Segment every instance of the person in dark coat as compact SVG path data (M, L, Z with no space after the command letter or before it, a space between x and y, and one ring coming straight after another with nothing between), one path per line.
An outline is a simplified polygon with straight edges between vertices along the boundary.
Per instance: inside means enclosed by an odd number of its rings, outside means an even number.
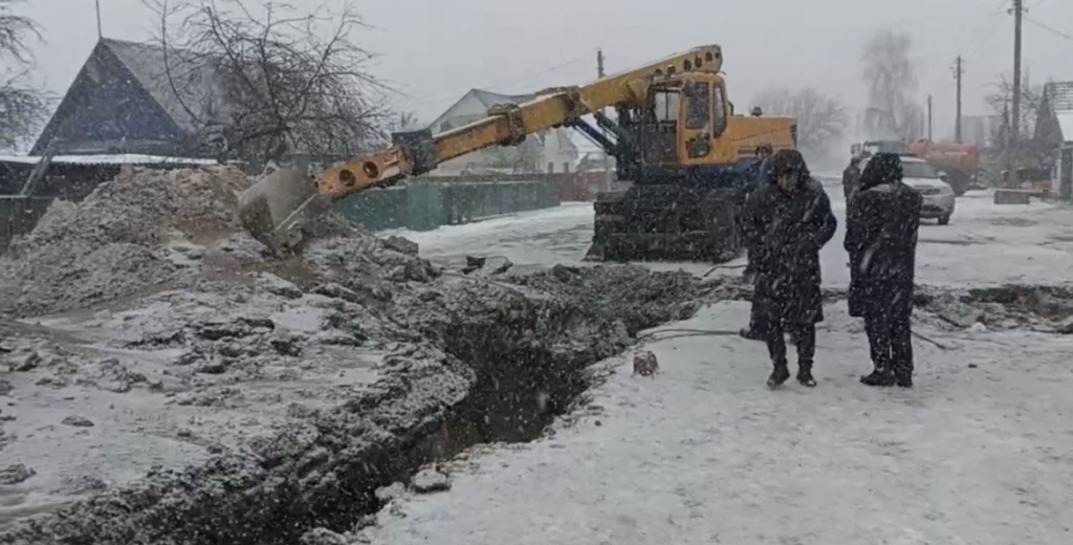
M750 177L751 183L746 193L745 198L759 187L765 186L771 183L771 167L773 150L770 145L764 144L756 148L757 161L747 169L746 174ZM746 232L744 203L742 208L739 212L739 233L746 250L746 267L743 273L743 277L747 283L754 283L756 275L755 260L756 249L752 247L756 241L751 242ZM751 309L749 325L740 331L742 337L752 340L766 340L766 325L763 317L757 306L753 304Z
M860 180L861 173L859 167L861 160L861 156L853 156L849 165L844 171L842 181L844 194L846 202L848 203L852 195L858 189Z
M842 181L844 197L847 203L855 192L859 189L861 172L860 167L863 158L860 156L855 156L851 158L850 163L843 172Z
M815 349L815 324L823 320L819 250L833 237L837 222L831 211L829 199L819 182L811 178L803 157L795 150L779 150L772 159L773 182L759 188L750 195L747 205L747 230L750 247L754 248L757 273L753 300L766 323L766 340L774 368L768 380L769 387L778 387L789 378L784 332L796 333L798 360L798 382L811 388L816 385L812 372Z
M923 199L919 193L902 183L902 169L900 156L884 152L872 158L861 175L861 187L849 205L845 246L850 255L851 279L849 298L850 315L865 318L874 371L860 379L862 383L872 386L890 386L894 384L907 388L912 386L913 360L910 323L914 285L915 256L921 208Z

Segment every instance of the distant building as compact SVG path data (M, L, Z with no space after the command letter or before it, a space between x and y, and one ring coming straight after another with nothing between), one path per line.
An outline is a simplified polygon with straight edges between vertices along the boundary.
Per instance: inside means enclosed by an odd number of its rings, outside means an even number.
M163 47L109 39L101 39L93 50L32 149L31 156L49 153L74 155L111 154L145 154L181 157L205 157L211 154L198 135L191 112L202 118L211 119L221 116L223 91L210 67L184 69L181 77L185 95L193 95L184 103L177 99L165 70L165 57Z
M1054 179L1058 181L1059 196L1068 201L1073 195L1073 81L1069 82L1049 82L1045 86L1036 127L1035 138L1037 142L1055 151Z
M580 155L578 148L568 136L568 131L563 129L553 129L529 135L523 143L514 147L493 147L446 162L437 169L437 174L453 174L465 172L478 173L502 172L507 173L560 173L574 171ZM486 117L489 108L501 104L519 104L533 100L536 95L504 95L473 88L432 122L429 127L434 134L460 127Z
M998 144L992 142L992 138L1002 121L1000 116L988 115L980 115L978 116L963 116L962 121L962 143L976 146L982 149L994 147Z

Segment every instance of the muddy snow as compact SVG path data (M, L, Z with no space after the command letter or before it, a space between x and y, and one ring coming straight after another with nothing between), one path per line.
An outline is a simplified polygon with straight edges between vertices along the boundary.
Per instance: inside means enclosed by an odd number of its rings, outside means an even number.
M301 256L272 259L234 224L235 193L250 183L238 170L217 169L201 171L126 170L79 204L56 202L37 229L0 258L2 301L0 445L0 542L293 543L316 527L349 528L381 505L376 489L414 474L426 462L445 459L475 443L531 440L587 386L589 364L623 351L639 329L691 315L699 300L735 289L722 281L701 282L687 273L653 273L641 267L561 267L533 275L515 274L509 267L463 272L437 266L416 255L419 246L400 237L379 238L329 215Z
M656 330L642 348L657 355L660 371L652 378L635 375L626 356L601 362L609 376L576 410L557 421L543 438L530 444L489 446L472 449L441 468L451 476L451 490L430 495L412 493L393 500L370 526L349 536L350 543L416 544L573 543L729 543L781 544L792 543L1068 543L1073 519L1073 441L1070 354L1073 337L1021 332L943 331L919 315L917 332L943 341L948 351L918 339L916 390L869 390L856 380L870 369L861 325L839 305L829 305L818 338L815 391L794 385L773 393L762 386L768 371L764 345L734 337L688 336ZM720 303L705 308L694 318L665 328L706 330L735 328L748 319L746 303Z
M822 254L828 320L818 330L817 390L794 387L772 394L761 385L768 371L765 346L725 334L747 323L748 305L727 300L704 306L693 318L644 332L631 350L594 366L604 379L538 440L525 445L485 445L473 448L438 468L450 477L451 490L434 494L407 492L392 499L377 516L344 537L351 543L866 543L1067 543L1073 534L1073 428L1068 423L1073 407L1067 392L1073 377L1068 355L1073 347L1073 295L1068 279L1073 271L1073 209L1049 203L995 207L989 192L973 192L960 199L952 226L922 225L918 256L918 289L914 318L917 388L912 391L867 389L856 380L870 369L863 323L847 316L843 299L848 278L840 233ZM564 262L583 251L591 215L580 205L541 215L544 225L527 239L527 218L515 217L409 237L435 244L421 252L439 263L454 263L482 251L503 255L523 266L545 259L547 253ZM715 269L703 264L645 264L648 268L728 277L739 274L739 262ZM635 373L632 356L650 351L656 356L660 370L651 378ZM845 205L833 184L828 188L841 221Z
M1063 281L1073 268L1073 223L1069 209L1047 204L995 207L985 193L961 199L952 225L922 228L916 320L919 388L911 391L872 391L855 382L868 367L863 327L844 313L845 255L834 240L822 253L829 319L819 329L818 390L764 391L767 360L763 345L733 335L746 321L749 290L737 280L739 261L717 269L705 264L594 265L580 262L591 236L591 204L580 203L424 233L371 234L329 215L301 256L274 260L234 224L235 193L251 182L235 169L161 172L127 169L80 204L57 203L0 264L0 543L331 543L674 542L741 543L981 542L1058 543L1069 537L1072 433L1068 424L1073 292ZM659 371L634 375L631 363L639 351L652 351Z

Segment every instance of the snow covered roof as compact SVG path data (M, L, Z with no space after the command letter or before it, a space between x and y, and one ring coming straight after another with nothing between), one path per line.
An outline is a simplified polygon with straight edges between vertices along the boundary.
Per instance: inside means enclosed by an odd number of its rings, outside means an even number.
M429 126L434 133L439 132L464 125L486 116L489 108L501 104L519 104L533 100L537 96L532 94L512 95L507 95L479 89L471 89L432 122Z
M170 81L166 67L164 48L157 45L102 38L99 45L108 48L130 72L139 83L179 126L190 133L196 131L195 121L187 108L194 109L198 115L206 115L205 108L220 107L223 90L214 69L203 61L195 67L181 60L181 52L173 52L168 61L172 71ZM171 81L175 81L184 97L179 98L173 90Z
M214 62L203 59L183 59L184 53L177 50L168 57L172 78L165 69L165 50L157 45L102 38L97 43L39 137L30 153L43 156L50 147L60 154L98 154L137 153L159 155L187 155L197 143L193 137L197 132L195 116L204 119L218 119L228 116L230 109L222 81ZM182 97L181 101L173 88L172 81Z
M1063 139L1067 142L1073 141L1073 111L1058 112L1056 115Z
M1050 82L1045 85L1044 91L1047 96L1054 111L1059 112L1073 112L1073 81L1068 82ZM1066 133L1066 137L1073 138L1069 133Z
M52 158L53 164L98 165L148 165L165 164L188 165L215 165L217 161L210 159L161 156L138 154L114 154L110 155L57 155ZM0 163L36 164L42 158L38 156L28 156L12 155L10 156L0 156Z

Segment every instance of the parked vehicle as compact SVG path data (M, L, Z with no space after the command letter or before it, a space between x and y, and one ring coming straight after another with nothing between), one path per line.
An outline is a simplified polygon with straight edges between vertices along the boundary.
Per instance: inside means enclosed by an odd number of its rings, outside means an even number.
M969 189L976 185L976 177L980 167L980 152L978 146L950 143L939 143L926 140L918 140L908 145L909 152L925 160L935 168L947 173L947 183L953 188L956 195L961 196Z
M914 156L902 155L903 182L920 193L924 200L921 212L921 219L937 219L940 225L948 225L955 210L956 200L955 191L946 180L946 174L937 170L925 160ZM868 157L861 164L862 172L867 165Z

